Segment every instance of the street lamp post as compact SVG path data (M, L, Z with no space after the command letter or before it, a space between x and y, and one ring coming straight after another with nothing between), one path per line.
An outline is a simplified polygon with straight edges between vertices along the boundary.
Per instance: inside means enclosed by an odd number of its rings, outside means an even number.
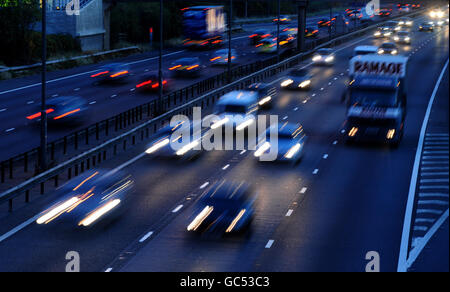
M46 0L42 0L42 36L42 57L41 80L41 118L40 143L40 153L39 166L41 172L47 169L47 124L46 101L46 11L47 5Z
M228 68L227 77L228 83L231 83L231 79L232 57L232 50L231 52L232 47L231 43L232 43L231 35L232 29L232 19L233 1L231 0L229 2L229 16L228 23L229 21L228 30L228 63L227 61Z
M160 0L160 36L159 57L159 68L158 72L159 84L159 93L158 110L159 114L163 114L163 79L162 64L163 44L163 0Z
M277 13L277 63L281 62L280 61L280 21L281 15L280 16L281 6L280 0L278 0Z

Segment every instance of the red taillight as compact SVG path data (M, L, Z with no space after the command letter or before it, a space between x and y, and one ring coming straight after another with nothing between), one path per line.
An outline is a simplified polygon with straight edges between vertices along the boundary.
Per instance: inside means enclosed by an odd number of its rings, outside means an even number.
M176 69L182 67L181 65L177 65L168 69L171 70L171 71Z
M56 117L54 117L54 120L57 120L65 117L72 114L80 111L82 109L77 108L79 109L76 109L72 111L70 111L66 113Z
M217 40L211 43L214 44L220 43L223 41L221 40Z
M217 57L210 59L211 62L221 59L220 55L219 57Z
M122 71L112 75L109 76L112 78L113 78L123 75L130 73L126 70L124 71Z
M37 113L33 115L28 116L27 119L31 120L37 118L41 116L41 112L40 112L38 113ZM55 111L53 110L55 109L47 109L46 112L48 114Z
M155 83L157 84L152 85L152 88L158 88L159 87L159 83ZM163 81L163 85L167 84L167 81Z
M141 83L137 85L136 84L136 88L139 88L144 86L147 85L151 84L153 82L150 80L148 81L146 81Z
M104 72L100 72L92 75L90 76L94 78L95 77L96 77L107 74L110 72L108 71L102 71Z
M208 44L208 41L206 41L200 44L201 45L203 46Z
M194 65L192 66L187 68L188 72L189 71L198 67L200 66L198 65Z
M249 38L253 38L259 35L255 34L252 34L254 35L250 35Z

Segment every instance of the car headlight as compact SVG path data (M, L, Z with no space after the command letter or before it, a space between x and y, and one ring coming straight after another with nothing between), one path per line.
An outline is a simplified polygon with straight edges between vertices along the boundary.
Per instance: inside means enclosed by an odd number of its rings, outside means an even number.
M398 26L396 28L395 26L395 31L398 31L402 29L400 28L402 27Z
M319 55L314 56L312 59L314 62L321 60L323 58Z
M394 37L395 42L396 41L399 41L399 37Z
M384 54L384 50L383 49L379 49L381 50L378 50L378 54Z
M354 137L358 131L359 129L356 127L354 127L349 131L348 136L350 137Z
M381 32L378 32L378 31L374 33L374 36L380 36L381 34Z
M387 133L386 138L389 140L393 139L395 135L396 130L394 129L390 129Z
M326 58L325 61L328 62L332 62L334 59L334 57L332 56L330 56Z
M398 53L398 51L396 50L394 50L390 53L393 55L399 54Z
M286 87L290 85L294 82L292 79L288 79L288 80L283 81L281 84L282 87Z
M252 118L250 119L249 119L243 122L239 125L236 128L237 131L241 131L248 127L256 121Z
M412 21L408 21L407 23L406 21L406 25L411 26L413 24Z
M402 21L398 23L400 24L398 25L404 25L406 23Z
M264 98L259 101L259 105L261 106L269 102L270 100L271 102L272 97L270 96L268 96Z
M433 11L431 11L429 15L431 15L429 16L433 18L436 17L436 13Z
M198 145L199 145L199 141L194 141L184 146L179 150L176 153L176 155L181 156L185 154L189 151L193 149Z
M297 152L301 149L301 144L297 143L299 144L294 145L286 154L285 157L288 159L292 159Z
M406 41L410 41L410 37L406 37L405 40Z
M269 142L265 142L265 143L261 145L261 147L256 150L254 154L255 157L259 157L263 155L266 151L270 149L271 145Z
M393 34L390 32L386 32L385 31L384 36L389 36Z
M146 150L146 153L149 154L153 153L163 147L169 144L170 142L170 138L169 140L168 138L156 143L151 147Z
M299 87L304 88L310 85L311 84L311 80L308 80L301 82L299 86Z

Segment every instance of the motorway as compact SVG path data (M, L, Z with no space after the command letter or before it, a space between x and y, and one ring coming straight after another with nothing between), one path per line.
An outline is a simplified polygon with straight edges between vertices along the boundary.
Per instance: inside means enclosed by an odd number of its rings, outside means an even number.
M48 138L49 143L76 131L80 130L130 109L155 99L158 95L138 92L134 89L144 74L151 72L156 73L158 69L158 58L155 51L143 54L139 54L115 60L129 64L131 76L126 83L103 85L94 85L90 75L106 62L78 67L72 69L49 72L47 78L47 94L48 98L67 95L76 95L84 97L88 104L84 119L73 125L62 127L49 127ZM40 146L40 131L38 125L28 125L26 117L40 111L39 105L41 97L40 74L31 76L2 81L0 83L0 138L2 142L0 146L0 162ZM201 60L202 64L207 66L200 77L173 80L171 90L181 89L202 80L226 71L226 67L214 67L209 65L212 51L194 52L188 52L184 50L167 50L164 55L163 62L163 73L166 78L172 76L168 68L172 67L172 62L180 58L190 56L198 56ZM267 58L272 55L260 55L250 43L248 37L257 28L266 28L272 31L276 31L276 25L271 23L242 25L244 32L234 34L232 47L238 52L238 65L253 63L257 59ZM307 19L307 25L317 26L317 22L322 16L315 16ZM328 36L327 28L320 30L320 37ZM293 22L288 26L296 26L297 22ZM350 26L355 25L352 20Z
M309 92L281 92L276 101L276 106L269 113L279 116L280 121L300 122L309 137L305 158L295 167L257 163L251 151L221 151L204 153L199 159L191 162L164 161L145 157L132 161L145 150L145 146L139 146L119 157L106 162L102 166L108 168L121 167L133 176L137 184L137 189L126 213L105 228L84 232L62 225L55 228L43 228L34 223L35 215L56 198L47 196L2 218L0 229L0 271L65 271L65 254L71 250L80 253L82 271L295 271L365 271L365 254L370 251L377 251L381 257L381 271L396 271L401 243L403 225L412 170L420 131L428 103L443 68L449 57L449 30L446 26L432 33L421 33L413 29L413 44L401 47L401 53L410 57L408 85L408 113L404 138L398 150L382 145L345 145L343 138L346 108L339 100L348 81L347 72L349 59L355 46L366 44L380 45L383 40L373 40L370 34L334 48L338 59L333 67L313 67L307 60L299 66L309 68L314 76L313 87ZM258 194L255 218L249 232L243 236L221 239L191 237L185 232L193 204L207 186L223 178L251 182ZM436 99L448 99L448 66L441 86ZM279 83L281 75L268 82Z

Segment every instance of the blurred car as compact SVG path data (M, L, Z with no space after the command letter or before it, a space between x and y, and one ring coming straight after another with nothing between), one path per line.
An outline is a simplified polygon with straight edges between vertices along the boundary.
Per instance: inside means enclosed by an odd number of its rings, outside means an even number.
M172 67L169 68L170 71L172 71L174 76L177 77L197 77L202 74L201 73L205 66L202 66L200 59L197 57L191 57L187 58L183 58L179 59L172 63Z
M305 30L305 37L308 38L317 38L319 35L319 30L312 27L307 27Z
M379 16L382 17L388 17L392 15L392 9L388 9L386 8L384 9L380 9L380 11L378 13Z
M148 73L144 75L143 75L140 81L136 86L136 89L141 91L152 92L157 92L159 89L159 78L158 74L154 73ZM171 80L167 79L163 79L163 91L167 91L171 88L170 87Z
M256 30L253 34L249 36L250 40L250 44L254 46L261 42L262 40L268 37L270 37L272 36L270 32L266 30L262 29L258 29L260 30Z
M259 53L269 53L267 54L276 53L277 51L277 39L276 37L274 38L268 38L264 39L255 47L259 50L256 51ZM292 49L294 46L295 36L290 32L280 32L280 40L279 45L280 49L280 53L286 52L288 50ZM273 33L274 36L277 33Z
M290 71L281 83L281 88L288 89L297 89L295 90L304 89L310 89L311 87L312 77L306 69L295 69Z
M286 122L282 125L272 126L267 129L265 135L258 143L254 156L262 161L271 160L270 152L275 150L276 154L273 161L280 162L287 162L295 165L300 161L304 154L304 148L307 137L306 136L303 127L300 125ZM271 132L273 132L278 130L278 133L276 141L272 141L272 137ZM267 160L261 159L263 155L267 155Z
M273 104L273 100L276 98L277 94L277 89L276 87L269 84L263 83L254 83L254 84L249 85L248 90L256 92L258 96L258 104L261 109L268 109L272 108Z
M292 19L289 16L285 15L280 15L280 24L287 24L291 23ZM278 22L278 18L276 18L272 20L274 21L272 22L276 23Z
M378 28L377 29L375 33L374 32L374 37L377 38L387 38L391 37L394 33L395 31L395 27L388 25L384 25L386 26L382 26Z
M379 55L396 55L400 52L399 51L395 43L389 42L385 42L379 47L378 52Z
M349 19L354 21L359 19L362 18L362 14L361 14L360 10L349 10L351 11L347 11L347 16Z
M53 97L48 99L46 103L46 108L47 119L49 124L56 124L65 123L80 122L84 120L87 116L86 111L88 107L88 103L83 97L77 96L59 96L57 97ZM34 108L34 113L26 117L29 123L35 123L41 121L41 110L39 105Z
M167 126L158 131L155 135L153 141L147 147L146 154L162 158L179 158L185 160L193 159L202 153L202 142L206 129L201 127L201 125L194 126L194 123L186 126L182 121L174 126Z
M189 221L190 223L187 227L187 232L204 233L212 235L221 236L228 234L234 234L244 232L250 225L254 215L254 208L256 196L248 183L242 182L231 182L224 180L213 185L205 191L196 205L195 210Z
M435 27L441 27L445 25L446 23L444 19L439 19L434 22Z
M211 122L211 130L222 129L224 127L231 126L234 131L243 131L256 122L256 117L259 107L258 93L254 91L245 90L247 91L233 91L228 93L221 97L217 103L216 103L214 112L217 118L216 120Z
M331 22L328 18L322 18L322 19L318 21L318 25L319 29L321 27L326 27L330 26Z
M330 65L334 64L335 58L335 54L334 54L332 49L330 48L322 48L317 50L312 58L313 63L315 64Z
M134 187L134 182L130 175L124 173L119 171L109 171L100 169L98 170L90 170L70 181L55 191L58 196L58 201L39 214L36 223L43 226L47 225L52 227L56 224L65 224L65 225L83 229L93 227L102 222L106 223L120 215L125 209L126 204Z
M419 31L429 31L433 32L434 30L434 24L429 22L424 22L419 25Z
M407 13L411 12L412 7L411 6L410 4L398 4L398 9L399 13Z
M410 45L411 43L411 36L409 32L407 31L398 31L393 38L393 40L397 43L403 44L407 44Z
M123 63L112 63L101 67L93 74L90 76L97 82L121 82L126 80L130 75L130 70L128 65Z
M398 19L398 24L399 26L408 28L412 27L414 23L412 19L408 17L403 17Z
M214 65L226 65L228 64L229 50L227 49L222 49L213 53L210 59L211 64ZM233 64L237 63L238 57L237 51L235 49L231 49L231 63Z

